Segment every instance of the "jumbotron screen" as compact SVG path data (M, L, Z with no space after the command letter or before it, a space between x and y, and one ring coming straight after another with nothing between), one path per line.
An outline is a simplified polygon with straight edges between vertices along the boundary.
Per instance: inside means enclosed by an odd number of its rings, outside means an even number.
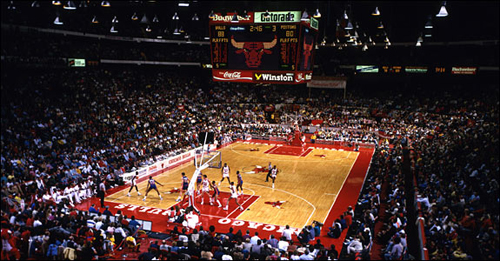
M312 18L307 21L301 21L301 11L286 11L284 12L271 12L266 15L262 12L248 13L245 17L237 15L238 21L233 18L234 14L228 13L225 17L217 13L210 21L210 34L213 81L251 82L261 83L301 84L311 80L314 60L314 53L318 28L318 21Z

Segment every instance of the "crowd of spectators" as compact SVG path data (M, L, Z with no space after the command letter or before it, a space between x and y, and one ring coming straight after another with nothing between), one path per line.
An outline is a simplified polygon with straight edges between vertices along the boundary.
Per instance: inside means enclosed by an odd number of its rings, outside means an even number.
M303 121L321 120L319 136L326 139L338 137L349 139L352 135L346 129L355 130L363 137L381 131L389 137L377 148L367 181L368 189L360 196L363 211L353 219L361 223L352 242L352 252L368 252L374 237L387 247L387 258L395 258L404 251L406 214L404 183L401 171L402 145L410 147L414 150L414 169L418 184L418 192L427 226L428 246L432 258L468 257L490 259L498 258L498 109L498 100L492 96L463 98L459 96L442 97L406 98L400 95L382 98L368 97L334 98L333 93L315 92L308 98L301 90L271 86L259 88L242 84L207 84L197 77L145 70L112 70L97 69L81 71L66 70L55 72L31 71L22 75L8 70L2 71L2 131L1 135L2 201L2 236L12 248L9 253L15 256L24 252L31 243L36 245L30 250L46 256L55 246L63 251L74 234L94 238L85 242L76 242L79 255L100 255L111 250L109 242L124 240L135 231L122 223L114 225L102 218L107 227L87 229L101 219L70 211L72 201L53 199L57 205L50 204L51 187L65 188L72 184L80 185L91 176L95 178L94 184L87 184L92 192L81 197L91 196L101 179L110 175L119 178L121 174L198 146L197 133L204 130L212 130L218 133L255 134L274 134L284 130L268 126L265 105L273 104L281 115L299 115ZM233 251L245 242L234 244L213 231L212 237L201 237L200 243L188 241L176 246L179 253L183 249L192 254L208 255L215 245L214 255L245 256L244 251ZM296 253L303 253L305 258L327 257L333 247L321 249L321 243L303 236ZM382 231L374 231L373 225L379 214L381 185L388 181L388 222ZM275 253L267 245L269 240L254 244L266 250L252 255L252 248L246 257L287 255L288 251ZM108 237L107 233L109 227L116 228ZM287 258L293 259L301 256L295 253ZM329 128L340 129L332 134Z

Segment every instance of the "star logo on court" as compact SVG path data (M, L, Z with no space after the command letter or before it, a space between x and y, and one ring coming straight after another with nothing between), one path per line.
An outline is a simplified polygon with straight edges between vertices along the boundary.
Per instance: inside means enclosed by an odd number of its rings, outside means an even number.
M275 201L273 202L265 202L265 204L269 204L276 208L281 209L281 205L287 201Z

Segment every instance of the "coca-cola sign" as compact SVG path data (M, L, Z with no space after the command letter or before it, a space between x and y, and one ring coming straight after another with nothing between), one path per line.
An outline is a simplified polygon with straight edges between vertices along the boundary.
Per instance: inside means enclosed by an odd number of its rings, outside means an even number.
M231 72L225 71L223 74L223 78L228 79L239 79L241 76L241 72L237 71Z
M214 80L223 81L237 81L248 82L252 80L251 72L243 71L239 71L219 70L214 70L213 74L213 78Z

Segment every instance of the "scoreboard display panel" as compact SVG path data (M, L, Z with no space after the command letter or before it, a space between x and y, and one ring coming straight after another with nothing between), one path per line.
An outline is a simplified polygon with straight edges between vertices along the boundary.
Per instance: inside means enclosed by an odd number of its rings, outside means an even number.
M222 16L217 14L210 20L210 34L213 81L222 81L269 83L300 84L307 82L312 78L314 47L316 43L317 31L317 20L300 21L301 11L288 12L273 12L268 16L264 16L262 12L248 13L246 17L237 16L239 22L234 22L233 13Z

